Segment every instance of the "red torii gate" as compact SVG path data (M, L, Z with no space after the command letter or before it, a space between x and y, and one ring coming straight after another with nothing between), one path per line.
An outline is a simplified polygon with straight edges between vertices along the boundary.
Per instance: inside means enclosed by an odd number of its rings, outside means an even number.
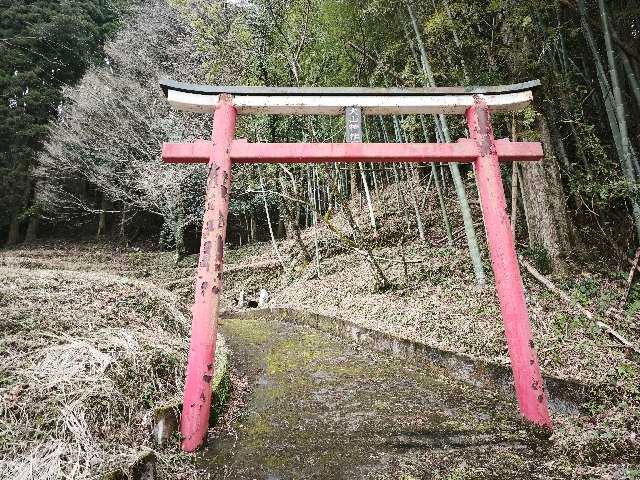
M178 109L204 113L215 112L212 141L198 141L192 144L163 144L163 160L170 163L208 163L209 169L200 254L195 285L195 299L181 422L182 449L194 452L203 442L207 432L212 392L210 385L214 372L215 348L223 267L223 256L231 182L231 164L236 163L400 162L448 162L473 163L481 204L520 411L525 418L543 428L552 429L546 396L535 351L509 218L507 214L499 161L534 161L543 159L541 144L494 139L489 111L513 111L528 105L532 99L532 89L539 85L539 81L507 86L463 88L447 87L405 89L384 88L292 88L203 86L164 81L161 85L169 102ZM349 108L361 109L366 114L466 114L471 139L462 139L452 144L343 143L321 144L289 143L272 144L264 143L252 144L244 140L234 140L236 114L342 114ZM357 135L351 141L361 140Z

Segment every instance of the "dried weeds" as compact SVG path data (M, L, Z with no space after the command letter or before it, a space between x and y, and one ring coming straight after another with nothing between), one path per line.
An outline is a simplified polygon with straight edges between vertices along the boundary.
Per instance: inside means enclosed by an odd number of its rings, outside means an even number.
M0 311L3 335L0 339L0 352L4 358L0 370L0 478L25 479L42 479L93 478L126 467L143 453L153 448L149 434L149 413L155 405L181 396L188 343L187 338L190 320L175 295L146 283L107 274L1 267L0 272ZM191 477L193 469L188 459L180 455L175 441L166 451L155 451L160 472L167 475L181 474Z

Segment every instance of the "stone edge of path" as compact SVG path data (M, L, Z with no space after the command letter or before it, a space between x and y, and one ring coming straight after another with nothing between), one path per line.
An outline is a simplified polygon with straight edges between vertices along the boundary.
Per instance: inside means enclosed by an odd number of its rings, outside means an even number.
M470 356L433 347L423 343L395 336L391 334L368 328L343 319L285 307L272 307L248 310L223 310L219 318L252 318L268 316L281 321L307 326L354 342L373 349L390 353L401 358L412 358L422 360L444 368L456 379L477 387L490 388L497 388L514 401L513 379L510 367L493 362L479 359ZM575 380L565 379L543 375L551 409L554 413L579 414L581 405L587 401L597 386L585 384Z

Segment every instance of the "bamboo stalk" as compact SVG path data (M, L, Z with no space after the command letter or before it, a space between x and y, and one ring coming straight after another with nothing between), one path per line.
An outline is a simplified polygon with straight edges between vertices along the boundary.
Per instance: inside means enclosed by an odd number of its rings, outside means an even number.
M635 98L638 107L640 108L640 84L628 56L625 52L621 52L621 56L626 75L630 86Z
M392 166L394 181L396 188L396 195L398 211L403 213L408 228L410 222L407 214L405 209L403 208L404 204L404 199L401 193L399 182L399 177L396 164L393 162ZM382 130L385 143L389 143L390 141L389 137L383 117L380 114L379 119Z
M463 180L460 173L458 164L450 162L449 167L458 199L465 227L466 238L476 280L479 285L485 284L485 274L472 216ZM407 0L406 5L419 49L422 68L427 86L436 86L428 57L417 22L416 16L410 3ZM434 116L437 130L440 130L441 138L446 143L451 143L447 122L445 116L441 114L437 116Z
M272 224L267 201L264 182L260 165L258 169L259 178L263 201L269 230L272 247L275 253L277 258L283 269L285 268L285 264L278 247L273 230Z
M418 204L418 202L415 190L416 188L412 180L408 165L404 163L404 167L406 175L406 181L409 186L409 191L416 219L419 237L421 241L425 241L425 234L422 220ZM399 143L404 143L404 139L402 134L402 130L397 116L393 116L394 125L396 137L396 141Z
M624 125L626 129L626 123L624 117L624 107L615 101L615 89L610 85L605 73L604 66L588 20L587 9L584 0L578 0L578 6L582 25L582 29L593 56L597 76L614 141L622 170L628 181L635 182L634 165L631 155L633 151L628 140L624 142L624 134L619 116L622 112ZM640 207L636 201L631 199L632 209L637 238L640 242ZM607 50L612 55L609 59L610 67L613 60L613 52L608 49L611 45L610 36L605 34L605 40L609 38ZM614 64L612 71L617 81L617 72ZM608 23L605 16L602 27L606 26L608 31ZM619 105L623 112L618 109Z
M365 173L362 162L358 162L358 168L360 172L365 194L369 216L371 226L374 230L374 234L377 235L377 229L375 215L374 211L371 197Z
M452 28L452 33L455 44L459 51L465 84L465 85L469 85L471 83L470 79L464 58L463 52L464 52L462 45L455 28ZM453 17L449 5L448 0L442 0L448 17L452 24L456 25L453 21Z
M631 144L628 132L623 99L616 64L607 11L604 0L598 0L604 36L612 88L615 105L615 110L618 122L620 133L620 139L622 150L624 157L624 163L627 176L630 182L636 182L633 164ZM633 214L636 226L638 240L640 241L640 207L636 201L632 201Z
M452 231L445 203L440 180L438 173L436 163L431 163L431 173L433 177L442 216L442 218L449 246L453 246L453 238ZM425 142L429 141L424 115L420 115L421 122L424 136L425 136Z

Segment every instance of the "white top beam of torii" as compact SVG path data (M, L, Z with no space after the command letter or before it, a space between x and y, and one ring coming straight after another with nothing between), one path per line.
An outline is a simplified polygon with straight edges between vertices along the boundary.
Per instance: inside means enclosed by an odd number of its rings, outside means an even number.
M475 97L480 96L492 112L506 112L520 110L530 104L533 98L532 90L541 84L538 80L512 85L477 87L384 88L376 88L270 87L240 87L195 85L166 80L160 83L169 102L177 109L199 113L211 113L221 93L231 95L238 114L245 114L342 115L347 107L360 107L363 113L368 115L417 114L464 114L468 108L474 105Z

